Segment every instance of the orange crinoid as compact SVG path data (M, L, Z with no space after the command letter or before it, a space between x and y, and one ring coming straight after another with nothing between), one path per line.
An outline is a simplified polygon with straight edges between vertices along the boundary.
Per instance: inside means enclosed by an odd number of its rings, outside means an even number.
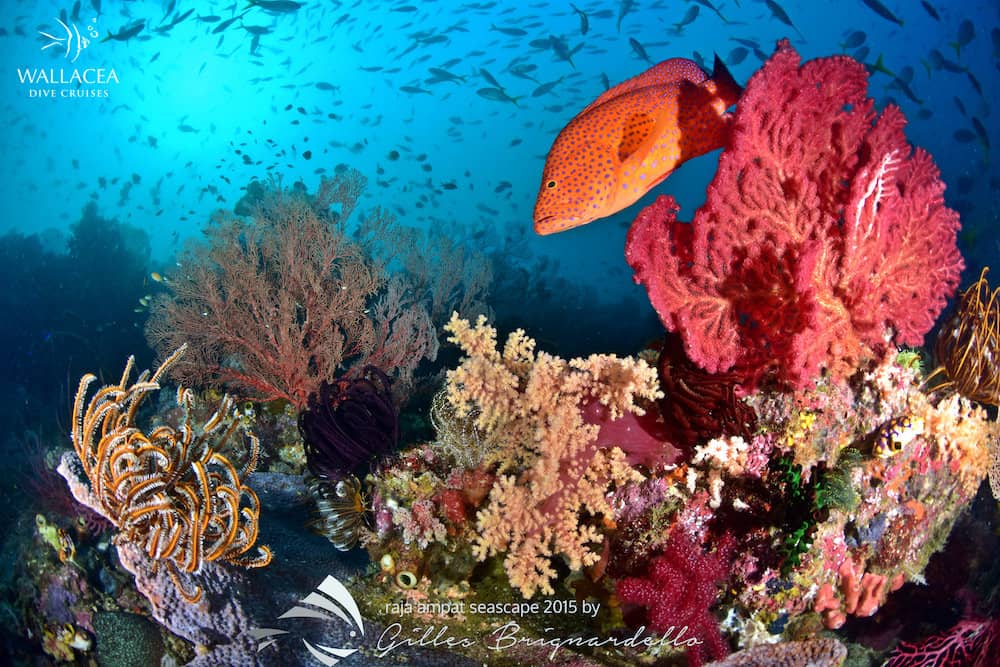
M86 391L96 376L87 373L81 380L74 403L72 441L99 507L94 507L117 527L116 543L129 542L140 547L157 566L163 565L183 597L190 603L199 601L203 591L196 582L189 590L181 583L180 574L196 575L206 561L222 560L245 567L267 566L273 556L267 546L259 546L256 555L245 555L255 544L258 532L259 501L254 491L242 483L255 467L260 443L251 433L245 433L251 452L241 472L219 451L244 430L230 397L225 396L213 415L202 425L195 424L193 413L195 399L192 390L178 387L177 401L183 412L183 420L177 429L163 424L146 433L135 425L136 414L145 396L160 388L160 377L185 352L183 346L167 358L155 372L143 371L132 385L128 383L134 361L130 356L120 382L100 388L85 406Z
M978 280L962 293L956 312L940 332L936 348L936 354L943 373L948 380L934 388L950 388L969 399L983 404L1000 405L1000 309L1000 287L992 291L985 279L988 267L983 269Z

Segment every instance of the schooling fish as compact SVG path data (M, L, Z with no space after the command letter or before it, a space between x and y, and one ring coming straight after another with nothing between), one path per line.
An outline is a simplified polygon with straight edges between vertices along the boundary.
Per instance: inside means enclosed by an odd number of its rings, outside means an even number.
M266 12L275 15L294 12L300 9L304 4L293 0L248 0L248 7L258 7L262 9Z
M940 22L941 20L940 16L934 7L926 0L921 0L922 5L931 18L935 20Z
M109 33L100 41L105 42L110 40L123 41L127 41L138 34L144 29L146 24L144 19L140 19L119 29L118 33Z
M955 49L957 58L961 56L961 49L972 41L975 36L975 31L974 24L969 20L963 20L960 25L955 42L948 43Z
M699 16L699 7L695 5L688 8L688 10L680 22L674 23L674 31L679 34L681 33L683 28L693 22Z
M881 17L900 26L904 26L904 22L883 4L877 0L862 0L863 4L864 4Z
M557 137L547 157L534 213L534 228L537 233L544 235L576 227L623 210L665 179L684 161L722 147L726 140L731 118L725 111L735 103L742 91L717 55L712 79L691 60L678 58L667 60L605 92L570 121Z
M634 53L641 59L653 65L652 61L649 57L643 45L639 41L634 38L630 37L629 40L630 45Z
M575 13L579 16L580 20L580 25L581 35L586 35L589 29L589 20L587 14L581 10L571 3L571 7Z

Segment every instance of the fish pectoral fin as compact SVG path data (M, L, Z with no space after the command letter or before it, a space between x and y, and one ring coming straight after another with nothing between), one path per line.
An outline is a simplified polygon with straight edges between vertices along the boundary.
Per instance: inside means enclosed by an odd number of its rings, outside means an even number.
M634 113L627 117L623 126L618 148L618 155L620 162L624 162L647 142L654 132L656 125L656 118L650 113Z

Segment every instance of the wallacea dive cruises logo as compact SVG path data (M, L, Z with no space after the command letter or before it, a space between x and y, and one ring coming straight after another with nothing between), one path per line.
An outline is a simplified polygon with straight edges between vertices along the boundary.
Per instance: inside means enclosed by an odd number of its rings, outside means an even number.
M121 83L114 68L93 67L51 68L27 67L16 69L20 85L28 87L28 96L32 98L109 98L111 85ZM99 35L96 17L87 22L83 32L75 21L67 21L65 16L54 19L58 27L41 29L37 32L44 43L40 51L45 52L53 49L72 65Z

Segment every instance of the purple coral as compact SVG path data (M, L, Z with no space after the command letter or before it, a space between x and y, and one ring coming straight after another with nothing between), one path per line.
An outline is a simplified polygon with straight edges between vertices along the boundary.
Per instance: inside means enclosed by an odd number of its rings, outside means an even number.
M398 414L393 401L390 378L379 368L367 365L358 378L342 378L330 383L324 382L318 391L309 397L307 409L299 416L299 427L304 440L307 464L313 475L321 478L336 479L372 460L391 451L396 447L399 436Z

